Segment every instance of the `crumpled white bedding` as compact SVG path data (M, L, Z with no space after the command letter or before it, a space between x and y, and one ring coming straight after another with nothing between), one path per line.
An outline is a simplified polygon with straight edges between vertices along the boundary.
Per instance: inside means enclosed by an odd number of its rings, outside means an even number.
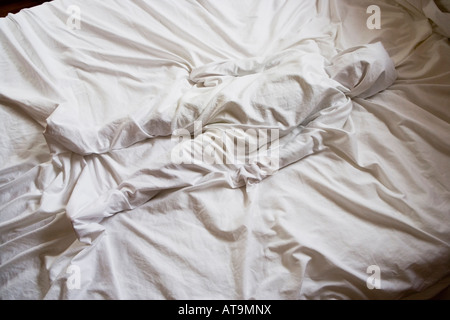
M366 27L368 1L248 1L237 5L236 1L83 1L57 0L0 20L0 107L2 126L0 174L0 299L59 299L366 299L431 298L450 284L449 117L448 109L450 64L449 27L445 4L417 0L377 1L382 16L380 30ZM178 135L184 133L193 154L203 154L205 143L225 136L228 142L257 140L251 132L274 132L266 147L273 158L257 157L252 161L174 162L174 150L180 146ZM379 287L371 289L369 267L379 268ZM224 160L227 147L216 143L212 158ZM78 29L67 22L80 17Z

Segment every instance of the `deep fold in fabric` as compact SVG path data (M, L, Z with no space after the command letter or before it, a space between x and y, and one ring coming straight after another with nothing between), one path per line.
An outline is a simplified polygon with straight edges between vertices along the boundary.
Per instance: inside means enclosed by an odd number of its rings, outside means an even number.
M328 132L341 129L351 113L351 97L365 97L373 95L389 87L396 78L395 67L381 43L377 43L350 49L339 54L328 63L314 42L307 42L303 46L283 52L272 57L214 63L193 70L189 79L194 83L193 87L180 97L174 113L174 118L162 125L166 131L161 135L161 126L155 128L156 132L146 132L166 151L164 156L160 155L155 164L136 158L135 165L142 168L130 175L123 176L116 186L99 194L93 191L87 197L85 184L80 181L67 206L67 212L80 239L90 244L103 230L101 220L122 211L131 210L148 201L163 190L181 188L205 182L212 177L221 176L233 189L260 181L277 170L325 148L324 135ZM203 139L212 131L233 127L258 128L265 127L278 130L280 140L276 146L279 157L278 167L269 169L270 164L262 161L211 165L203 163L174 165L170 156L174 143L166 137L178 129L189 129L193 134L196 121L201 124L201 135L195 138L194 145L201 149ZM78 192L84 193L87 201L80 203L81 196ZM164 122L165 116L151 120ZM86 183L92 180L88 175ZM110 174L107 170L102 175Z
M381 29L367 28L367 2L349 1L237 1L55 0L0 20L0 253L0 299L367 299L430 298L450 284L449 192L448 165L450 136L448 107L450 56L447 13L440 11L443 1L419 0L380 0ZM239 141L252 147L252 151L232 163L208 163L226 158ZM367 285L373 265L381 269L381 289L370 290ZM73 8L81 10L80 30L67 23ZM73 289L71 280L77 269L80 273L79 289ZM271 138L261 145L254 132ZM270 151L260 158L258 147Z

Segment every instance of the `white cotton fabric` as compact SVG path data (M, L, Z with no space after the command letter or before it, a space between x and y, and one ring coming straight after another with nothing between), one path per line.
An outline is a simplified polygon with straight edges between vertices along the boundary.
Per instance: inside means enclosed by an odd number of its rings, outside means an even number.
M152 122L158 122L159 126L149 127L148 123L141 125L150 129L145 133L155 139L181 129L190 129L194 134L195 122L203 126L201 136L194 139L198 141L210 133L221 129L245 127L244 135L250 129L267 128L279 130L277 137L281 138L281 146L277 143L277 170L323 149L321 130L341 129L351 110L351 102L344 92L350 96L367 94L372 95L390 86L396 76L394 65L380 43L355 49L352 53L341 53L338 58L346 57L347 64L342 64L333 58L332 77L328 77L324 59L315 43L311 42L266 59L250 59L210 64L193 70L190 79L195 85L180 97L176 106L166 108L172 116L166 124L163 116L153 117ZM163 190L189 186L210 179L211 175L219 176L234 189L264 178L275 170L266 171L267 163L243 161L241 165L232 160L229 166L198 164L193 168L191 163L175 165L173 159L173 139L164 138L151 144L154 149L156 144L160 150L153 162L142 161L139 153L135 158L130 152L127 159L140 169L123 169L130 177L114 174L118 185L101 194L90 189L87 195L85 184L78 184L83 190L85 201L80 202L78 192L73 193L66 210L81 240L90 243L103 229L98 223L104 218L125 210L131 210L148 201ZM98 167L91 174L107 176L112 172ZM73 136L64 136L60 143L71 140ZM86 184L92 185L94 177L87 177ZM139 136L132 131L121 135ZM47 132L54 131L50 123ZM199 142L196 146L200 148L205 145ZM119 128L130 127L122 124ZM78 140L81 134L73 137ZM356 71L349 72L350 67Z
M378 42L374 44L347 49L331 59L331 65L326 67L327 72L333 80L335 80L344 86L343 91L350 97L368 98L384 90L393 84L397 77L395 66L382 44Z
M0 19L0 240L0 299L405 299L431 298L450 285L449 179L448 170L450 147L448 102L450 59L445 13L431 1L378 1L382 16L381 30L367 29L367 7L373 3L346 1L117 1L58 0ZM176 162L172 156L179 145L178 135L190 136L185 145L201 156L206 141L224 136L231 145L240 139L255 144L252 132L277 130L267 147L271 157L244 158L232 163ZM381 288L370 290L368 268L375 265L381 270ZM226 156L229 145L217 145L212 158ZM80 14L80 29L69 23L74 10ZM74 270L80 273L74 289Z

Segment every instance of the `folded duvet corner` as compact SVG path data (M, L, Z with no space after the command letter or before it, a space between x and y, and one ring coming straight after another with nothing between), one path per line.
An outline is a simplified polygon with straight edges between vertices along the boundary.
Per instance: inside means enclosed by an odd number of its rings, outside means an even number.
M397 78L397 72L394 63L381 42L351 48L341 52L333 58L330 65L325 68L330 77L340 83L345 87L345 91L348 96L352 98L368 98L386 89L394 83Z

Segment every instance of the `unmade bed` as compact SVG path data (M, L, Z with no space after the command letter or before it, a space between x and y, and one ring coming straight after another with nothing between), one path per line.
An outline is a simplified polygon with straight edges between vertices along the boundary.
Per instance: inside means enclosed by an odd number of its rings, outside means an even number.
M450 12L449 1L414 0L378 1L180 0L162 1L150 0L56 0L0 18L0 299L242 299L430 299L443 296L450 283Z

